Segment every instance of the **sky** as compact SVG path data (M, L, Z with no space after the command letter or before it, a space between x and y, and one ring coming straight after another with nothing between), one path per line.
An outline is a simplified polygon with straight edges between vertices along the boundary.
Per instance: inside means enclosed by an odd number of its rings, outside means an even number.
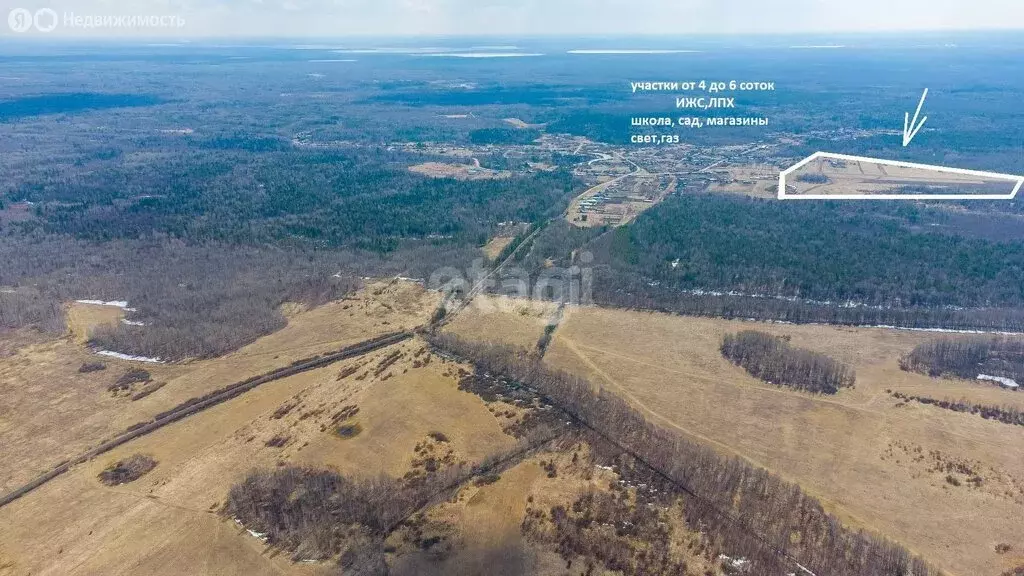
M0 7L9 18L6 26L0 21L5 36L14 35L11 11L19 7L33 14L47 7L57 14L61 24L46 34L87 36L162 35L178 37L280 37L411 36L426 35L461 36L711 34L816 33L933 30L1024 29L1024 1L1020 0L0 0ZM149 28L93 28L66 25L69 13L75 16L159 16L180 18L174 24ZM44 34L33 27L19 35L29 36Z

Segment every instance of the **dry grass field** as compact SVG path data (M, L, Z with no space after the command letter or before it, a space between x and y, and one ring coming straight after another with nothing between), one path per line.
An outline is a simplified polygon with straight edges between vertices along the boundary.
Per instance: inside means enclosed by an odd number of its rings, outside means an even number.
M381 334L424 324L437 304L437 296L412 283L373 283L352 298L302 312L290 310L288 326L222 358L175 364L139 363L97 356L80 344L94 322L116 321L121 311L114 307L72 306L68 314L71 324L67 338L43 341L31 340L0 359L0 445L4 445L4 456L0 461L0 491L5 492L22 484L63 461L82 452L134 424L143 421L190 398L310 356L332 350ZM133 401L130 394L112 394L107 388L131 368L150 371L152 382L166 384L149 396ZM78 372L84 364L102 362L107 369L88 373Z
M486 295L477 297L469 307L444 328L466 340L507 344L523 348L533 349L541 337L548 320L557 312L557 305L549 302L516 299L502 296L491 296Z
M629 399L659 424L673 427L728 454L737 454L801 484L848 524L885 534L959 576L994 576L1024 562L1024 428L915 403L904 404L891 397L886 390L950 399L966 398L978 403L1024 407L1024 395L975 382L932 379L900 371L896 360L919 343L936 335L892 330L770 324L691 318L658 314L588 308L569 311L545 359L550 365L588 376L597 384ZM792 344L817 351L856 367L857 387L826 398L763 384L721 357L718 347L724 333L750 328L792 337ZM1010 544L1015 552L996 554L997 544ZM982 479L978 485L967 481L973 475Z
M737 454L801 484L847 523L891 536L959 576L993 576L1024 562L1024 429L921 404L897 402L887 391L1024 408L1024 395L973 381L936 380L898 370L897 358L934 334L882 330L750 323L588 308L568 310L546 358L551 365L586 375L598 385L628 398L660 424L675 427L725 453ZM254 468L300 465L332 468L349 477L421 475L428 469L422 455L436 454L441 465L478 462L517 446L511 432L523 413L513 405L459 390L459 378L471 368L434 356L418 338L343 362L276 381L103 454L0 510L0 576L55 575L289 574L316 576L332 574L331 563L296 563L219 513L230 487ZM79 366L98 359L81 345L81 334L96 323L120 320L114 312L71 308L69 336L55 341L12 333L0 358L0 434L5 450L0 469L5 491L130 425L193 396L304 357L424 322L437 304L437 296L410 282L372 284L353 298L310 310L287 306L288 327L223 358L178 364L138 364L105 358L106 370L78 373ZM523 535L524 520L559 505L569 507L587 494L609 490L617 475L595 465L584 445L549 445L482 483L472 481L416 516L417 535L402 527L389 538L389 562L395 574L585 574L585 562L567 564L553 549ZM781 389L754 379L722 358L717 349L722 335L746 327L791 336L793 344L827 354L857 368L857 387L827 398ZM500 297L482 297L445 329L465 338L534 347L555 307ZM138 401L107 391L111 382L132 367L143 367L166 386ZM134 455L149 455L158 465L135 482L109 487L98 479L100 472ZM686 559L691 567L718 573L713 561L694 553ZM701 536L679 529L680 541L696 543ZM439 538L436 547L418 544L427 535ZM1010 553L996 554L998 544L1010 544ZM541 522L538 535L554 530Z
M523 223L506 222L499 224L497 232L482 249L486 257L490 260L496 260L504 249L515 240L518 235L523 233L529 228L529 224Z
M901 189L906 186L926 187L929 194L1009 194L1016 184L1008 179L998 179L924 169L900 167L871 162L842 160L830 158L817 158L788 176L786 182L788 194L831 194L842 195L912 193Z
M91 336L91 331L102 326L116 326L125 316L125 311L119 307L102 305L71 303L65 307L65 314L67 319L68 331L75 342L79 344L85 344Z
M177 575L182 574L318 576L332 574L332 563L296 563L219 513L229 488L254 468L271 468L288 464L333 468L352 477L424 473L418 450L427 444L448 462L477 462L494 453L514 447L517 441L505 431L512 422L500 401L487 404L478 395L458 390L459 377L470 368L433 356L417 338L341 364L276 381L134 441L78 467L0 510L0 572L3 576L52 575ZM391 535L389 560L395 574L583 574L582 562L571 572L551 549L526 540L519 530L530 505L544 511L557 504L568 506L588 490L606 490L613 473L596 469L584 453L540 450L487 483L468 483L453 497L422 511L419 523L425 535L443 536L443 544L429 549L414 544L405 527ZM156 460L156 468L132 483L109 487L97 475L112 464L138 453ZM359 431L347 436L337 433L340 428ZM545 472L557 466L557 478Z
M488 242L482 249L486 257L490 260L495 260L508 245L512 243L515 237L505 236L497 236L488 241Z
M262 542L217 513L230 486L255 467L273 467L284 462L334 467L351 475L403 474L410 469L415 445L435 431L442 431L459 459L473 460L514 443L478 397L458 390L454 367L437 359L417 369L412 363L422 344L414 341L382 350L363 358L269 383L242 396L132 442L79 467L0 510L0 557L7 563L6 574L325 574L326 567L292 563L287 557L269 554ZM107 488L96 477L106 466L134 454L147 454L159 463L153 471L133 483ZM362 431L350 439L335 433L339 422L358 423ZM398 352L402 357L389 365L385 359ZM334 420L345 409L351 418Z

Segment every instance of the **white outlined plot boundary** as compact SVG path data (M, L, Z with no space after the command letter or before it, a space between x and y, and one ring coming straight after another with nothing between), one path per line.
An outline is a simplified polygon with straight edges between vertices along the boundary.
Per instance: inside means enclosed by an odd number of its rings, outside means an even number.
M1020 176L947 167L873 158L822 152L817 152L780 173L779 179L778 198L782 200L802 199L801 200L928 200L1012 200L1024 185L1024 176ZM823 158L859 162L865 162L897 167L930 170L939 172L975 176L1006 181L1016 184L1010 193L1004 194L786 194L786 180L789 175L819 158Z

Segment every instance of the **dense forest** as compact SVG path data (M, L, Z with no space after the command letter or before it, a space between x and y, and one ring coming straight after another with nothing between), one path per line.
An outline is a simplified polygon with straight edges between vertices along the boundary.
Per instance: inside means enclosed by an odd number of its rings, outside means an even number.
M912 574L919 576L941 573L904 549L873 534L851 530L823 509L820 503L797 486L740 459L727 458L672 431L654 425L628 403L605 389L596 394L593 383L565 373L551 371L529 351L504 346L466 342L450 334L430 335L433 345L475 364L478 371L503 376L541 393L546 399L671 482L685 499L686 522L724 541L727 555L751 559L754 573L766 575L793 573L796 562L817 574L845 576Z
M312 152L292 150L250 155L231 153L181 155L168 165L152 166L113 164L108 169L70 178L48 173L35 181L23 183L10 199L37 202L35 210L46 231L100 241L118 238L137 238L158 234L191 241L221 241L237 243L295 243L334 247L347 246L379 251L394 250L409 242L426 240L484 244L500 221L530 222L559 212L571 196L574 184L570 175L564 171L494 180L460 181L453 179L434 179L410 173L395 155L383 152ZM36 227L36 223L21 223L20 227Z
M1003 243L912 231L887 208L874 203L856 206L824 203L777 202L708 194L676 196L640 216L633 225L618 230L611 244L611 263L619 272L633 271L649 279L681 290L730 291L831 302L900 307L927 306L1016 306L1024 302L1024 245L1014 242Z
M662 310L687 314L807 322L918 327L983 328L1014 330L1024 328L1024 316L1019 307L1024 301L1024 245L1017 241L998 242L961 234L939 234L914 228L921 215L917 207L858 203L787 203L709 194L673 196L640 216L635 222L597 240L587 247L596 254L594 297L599 304Z
M795 388L816 393L835 394L841 389L855 386L855 374L853 369L825 355L790 345L788 338L757 331L748 330L733 334L725 334L720 349L723 356L755 377L772 384Z

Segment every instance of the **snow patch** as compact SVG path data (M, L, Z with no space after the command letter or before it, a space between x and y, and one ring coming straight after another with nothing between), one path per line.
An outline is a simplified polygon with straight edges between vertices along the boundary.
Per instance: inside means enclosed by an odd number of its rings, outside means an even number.
M1019 389L1020 387L1018 383L1014 380L1009 378L994 376L983 374L979 374L976 380L995 382L1006 388L1015 389Z
M157 363L161 364L165 363L161 358L150 358L139 356L134 356L112 351L102 350L95 353L98 355L130 361L153 363Z
M108 306L120 308L127 312L132 312L137 311L133 308L130 308L127 301L109 301L97 300L81 299L74 302L81 304L101 306Z

